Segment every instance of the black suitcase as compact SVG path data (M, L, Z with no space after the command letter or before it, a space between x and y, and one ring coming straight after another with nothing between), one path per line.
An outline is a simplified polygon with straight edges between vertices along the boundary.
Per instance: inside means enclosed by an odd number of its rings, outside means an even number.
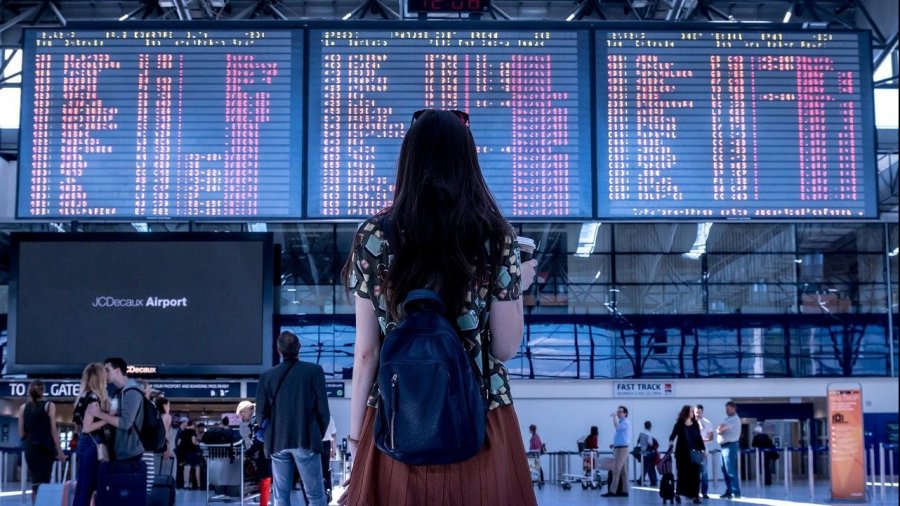
M675 481L674 475L671 473L665 473L662 477L659 484L659 494L662 499L664 505L667 501L671 501L674 504L676 494Z
M125 461L101 462L98 471L98 484L96 506L119 506L123 505L136 506L144 506L147 501L147 470L145 462L138 461Z
M160 475L156 476L147 501L148 506L171 506L175 504L175 481L173 476L169 475Z

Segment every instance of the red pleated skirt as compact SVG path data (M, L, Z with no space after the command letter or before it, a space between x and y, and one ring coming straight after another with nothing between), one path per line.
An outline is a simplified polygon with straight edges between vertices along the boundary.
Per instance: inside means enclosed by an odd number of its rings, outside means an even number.
M473 458L456 464L428 466L411 466L392 459L378 450L374 444L375 408L368 408L363 423L359 448L355 459L348 491L348 506L537 506L524 447L514 406L504 406L490 411L487 418L488 444Z

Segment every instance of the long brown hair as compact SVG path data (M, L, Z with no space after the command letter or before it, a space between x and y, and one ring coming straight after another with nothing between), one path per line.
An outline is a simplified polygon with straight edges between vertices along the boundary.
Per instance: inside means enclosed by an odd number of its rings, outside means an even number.
M467 291L487 279L489 267L494 271L500 264L505 238L514 234L486 184L478 161L476 145L469 129L456 114L446 111L430 110L418 117L411 126L403 140L399 156L393 204L380 213L380 217L389 222L391 249L394 259L384 281L388 310L396 320L400 317L400 307L407 293L416 288L429 287L439 292L452 315L462 312ZM348 259L342 274L345 284L353 267Z
M94 393L99 399L100 407L102 411L109 411L109 401L106 388L107 380L107 373L103 364L99 363L90 363L84 368L81 379L81 391L79 397L83 397L90 393Z
M684 405L678 415L677 423L685 423L689 419L693 417L692 409L690 405Z
M43 381L39 380L34 380L29 384L28 391L29 396L31 402L36 403L40 401L44 397L45 387Z

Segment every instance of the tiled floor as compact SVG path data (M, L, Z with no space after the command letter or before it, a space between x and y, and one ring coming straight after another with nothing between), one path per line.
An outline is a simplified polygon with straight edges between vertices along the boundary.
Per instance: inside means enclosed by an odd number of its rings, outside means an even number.
M826 482L816 482L812 496L805 481L801 486L797 484L788 491L783 485L775 485L758 490L753 483L744 485L744 495L741 499L728 501L718 499L714 493L704 504L723 505L727 504L740 505L787 506L793 505L802 506L828 504L830 496L830 485ZM605 505L614 506L659 505L661 501L656 490L643 487L633 487L629 498L603 498L599 490L582 490L579 485L567 491L556 485L549 484L536 491L539 506L584 506ZM898 504L898 488L894 486L887 486L883 502L880 487L870 487L869 504ZM202 491L178 491L176 505L195 506L206 504L206 494ZM7 489L0 493L0 506L11 506L25 504L30 504L30 494L25 500L18 491L11 491ZM304 505L298 494L293 504ZM257 504L249 501L244 504L252 505ZM233 504L239 502L233 498Z

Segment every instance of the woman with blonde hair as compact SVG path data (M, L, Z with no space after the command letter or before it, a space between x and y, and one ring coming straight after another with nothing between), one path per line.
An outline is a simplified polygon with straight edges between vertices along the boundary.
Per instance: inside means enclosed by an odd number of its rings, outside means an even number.
M40 380L35 380L28 386L29 400L21 406L18 412L18 425L20 436L25 442L25 456L27 465L31 474L32 490L32 501L34 501L40 484L49 483L54 459L65 460L65 455L61 449L59 436L55 421L56 417L55 404L44 398L44 383Z
M106 389L107 379L107 373L102 363L90 363L84 369L81 380L81 392L75 403L73 418L76 425L82 427L76 452L78 461L77 474L77 482L74 502L76 506L89 506L92 494L96 491L97 487L99 464L101 457L108 458L108 449L106 456L100 455L103 451L98 452L100 445L106 443L104 431L105 422L87 413L88 407L96 402L102 411L108 412L110 404Z

